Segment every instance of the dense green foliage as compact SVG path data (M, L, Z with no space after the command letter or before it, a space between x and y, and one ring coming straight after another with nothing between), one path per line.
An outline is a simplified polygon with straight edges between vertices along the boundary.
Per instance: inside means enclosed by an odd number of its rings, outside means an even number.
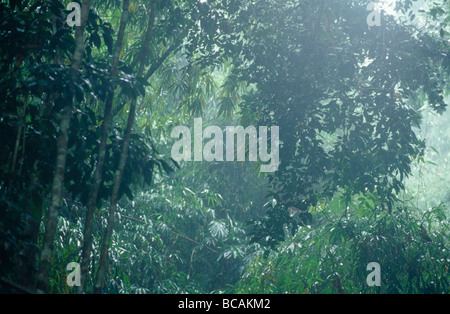
M236 289L240 293L394 293L447 293L449 288L448 275L448 217L444 207L436 207L424 212L419 213L412 207L404 205L391 214L379 211L379 201L373 195L355 197L351 202L348 217L344 218L343 198L335 198L328 204L321 204L314 208L315 216L320 222L312 226L302 227L292 236L286 228L285 241L275 250L266 255L262 254L257 256L243 276ZM378 287L369 287L366 283L366 265L376 260L382 267L382 285Z
M80 26L70 27L66 22L68 0L2 0L0 8L0 278L39 292L65 293L449 293L448 209L450 205L449 175L450 155L448 118L450 55L449 30L450 2L397 1L390 9L395 15L383 14L381 26L367 27L368 1L340 0L157 0L125 1L105 0L79 1L86 15ZM203 126L280 126L280 165L275 173L260 173L261 162L176 161L171 158L172 128L182 125L192 126L194 118L203 117ZM82 287L68 287L66 266L73 261L81 264ZM368 263L380 263L382 286L370 288L366 282Z
M366 6L352 2L328 1L326 9L309 1L273 6L269 2L257 1L253 10L259 15L250 15L249 42L244 52L246 57L254 62L247 67L236 66L236 73L257 86L257 91L247 97L242 114L253 116L256 124L265 125L276 124L283 120L281 157L282 167L272 178L274 189L273 196L282 208L275 208L262 232L263 237L269 229L275 228L280 235L280 226L289 220L282 212L291 207L304 211L317 204L318 198L330 196L339 188L345 189L347 199L353 194L368 191L376 194L384 200L380 206L385 206L391 212L396 194L403 188L402 179L410 173L410 159L422 154L423 144L415 135L413 128L419 126L420 116L410 95L422 90L436 112L442 112L446 106L442 94L446 76L428 76L434 66L432 60L438 55L446 56L443 62L444 71L449 72L448 47L444 48L431 37L421 33L417 34L418 39L403 40L412 36L411 30L402 27L385 17L383 27L368 30L357 26L364 23ZM430 59L417 64L417 55L425 56ZM307 7L317 11L303 10ZM345 11L343 7L353 8Z

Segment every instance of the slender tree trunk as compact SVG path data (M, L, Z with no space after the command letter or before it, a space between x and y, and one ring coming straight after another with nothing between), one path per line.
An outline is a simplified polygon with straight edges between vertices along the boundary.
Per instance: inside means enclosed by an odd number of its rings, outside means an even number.
M75 81L78 79L84 52L85 47L84 42L85 40L84 35L84 31L89 15L91 4L91 0L84 0L81 7L81 25L78 27L76 27L75 40L75 49L72 60L71 72L72 80Z
M46 228L40 259L40 266L37 285L37 293L43 293L47 292L48 279L52 254L54 245L54 237L56 230L64 178L67 152L68 137L73 109L73 104L68 104L62 111L62 116L60 122L57 149L56 165L52 188L51 202L48 213ZM73 82L79 79L79 72L83 56L84 48L84 28L86 24L90 9L91 0L84 0L81 9L81 26L76 28L76 46L72 61L71 74Z
M181 42L187 34L189 30L189 24L175 40L173 43L166 51L158 60L158 61L153 64L147 72L144 77L145 80L148 80L164 62L170 54L172 54L179 46Z
M168 57L170 55L173 53L187 34L189 29L188 25L183 31L175 40L172 44L157 61L153 63L149 69L143 77L146 82L156 71L164 62ZM123 105L116 108L114 114L113 112L113 116L114 116L123 109L124 103Z
M83 293L86 286L86 283L89 271L89 265L92 248L93 234L93 218L98 196L99 189L102 182L102 175L106 151L106 144L109 133L112 120L112 107L116 85L112 83L111 89L106 100L103 125L103 131L101 141L99 147L98 157L96 167L94 174L94 181L88 201L84 233L84 239L81 262L81 285L78 289L78 293ZM123 2L123 11L120 23L118 35L114 51L110 77L112 81L117 77L119 60L125 33L125 29L129 18L129 13L128 9L129 5L129 1L127 0Z
M39 292L47 292L48 276L53 249L54 236L56 231L61 197L61 193L63 185L65 168L67 151L68 134L70 126L70 121L72 114L72 107L65 107L61 118L57 149L56 169L53 181L51 203L48 213L46 228L40 262L40 272L38 278L38 287Z
M11 168L11 173L14 173L16 169L18 154L20 143L20 141L22 137L22 132L26 133L25 132L25 120L27 107L28 103L28 98L30 97L26 96L24 101L23 110L20 117L19 129L18 132L16 139Z
M134 98L131 103L122 149L118 169L114 181L113 189L111 197L109 213L107 221L108 223L101 249L101 253L94 292L98 294L102 292L104 277L106 272L107 258L109 246L111 240L114 223L119 191L122 178L127 159L131 133L135 118L137 98ZM153 3L151 13L144 40L140 58L140 62L138 74L140 78L143 74L148 54L149 44L153 28L156 11L154 1Z

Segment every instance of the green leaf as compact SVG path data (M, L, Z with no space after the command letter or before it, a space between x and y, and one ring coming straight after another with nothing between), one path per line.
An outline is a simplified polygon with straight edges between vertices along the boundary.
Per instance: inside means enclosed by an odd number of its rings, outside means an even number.
M103 37L105 44L107 47L109 53L112 54L113 52L113 39L111 35L108 31L104 31L103 33Z

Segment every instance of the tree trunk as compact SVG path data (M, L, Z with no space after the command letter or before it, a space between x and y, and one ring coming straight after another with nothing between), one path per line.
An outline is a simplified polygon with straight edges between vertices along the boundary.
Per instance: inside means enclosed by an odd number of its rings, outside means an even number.
M47 293L48 279L54 244L54 237L56 230L58 219L62 188L63 188L65 167L67 152L68 136L73 109L73 104L69 104L63 108L59 129L55 172L53 180L51 202L48 213L46 228L40 259L40 265L37 286L37 293ZM73 57L71 71L72 81L78 80L84 49L84 28L86 24L90 9L91 0L85 0L82 5L81 12L81 26L76 28L76 45Z
M65 168L67 151L68 135L70 126L70 122L72 114L72 106L66 106L63 110L60 126L57 147L56 169L53 181L51 203L49 208L42 250L41 249L40 268L38 278L38 292L47 292L48 275L50 268L50 263L52 255L54 243L54 237L56 230L58 219L59 209L61 198L61 193L63 186Z
M112 83L105 105L104 119L103 124L103 131L99 149L98 157L94 174L94 180L92 189L88 199L87 210L84 233L84 242L82 251L81 266L81 285L78 289L78 293L83 293L86 286L86 283L89 271L89 265L92 248L93 234L93 217L96 206L99 189L102 182L102 175L106 151L106 145L112 120L112 108L114 96L114 92L116 88L116 84ZM129 5L129 0L123 2L123 11L120 23L118 35L113 55L112 66L110 74L111 82L117 77L118 67L126 26L129 18L129 13L128 9Z
M106 271L107 259L109 244L111 240L118 198L118 194L123 174L127 159L131 133L135 118L137 98L134 98L131 103L126 129L117 173L114 179L113 191L111 196L109 213L107 221L108 223L101 249L101 253L94 292L98 294L102 292L104 278ZM145 61L147 57L150 39L153 28L156 11L154 1L153 3L151 13L144 41L140 58L140 62L138 76L142 77L145 67Z

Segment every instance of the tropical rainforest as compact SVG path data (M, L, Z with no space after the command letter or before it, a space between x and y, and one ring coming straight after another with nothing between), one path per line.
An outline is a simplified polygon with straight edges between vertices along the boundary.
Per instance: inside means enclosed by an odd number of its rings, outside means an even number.
M447 107L450 102L450 1L444 0L82 0L0 0L0 293L23 292L57 294L198 294L202 293L327 294L449 294L450 116ZM240 146L224 142L226 129L239 126L245 130ZM273 130L258 142L259 156L254 157L251 129ZM268 160L264 149L278 159L274 171L262 171ZM202 125L195 130L194 122L201 118ZM175 127L185 131L174 135Z

